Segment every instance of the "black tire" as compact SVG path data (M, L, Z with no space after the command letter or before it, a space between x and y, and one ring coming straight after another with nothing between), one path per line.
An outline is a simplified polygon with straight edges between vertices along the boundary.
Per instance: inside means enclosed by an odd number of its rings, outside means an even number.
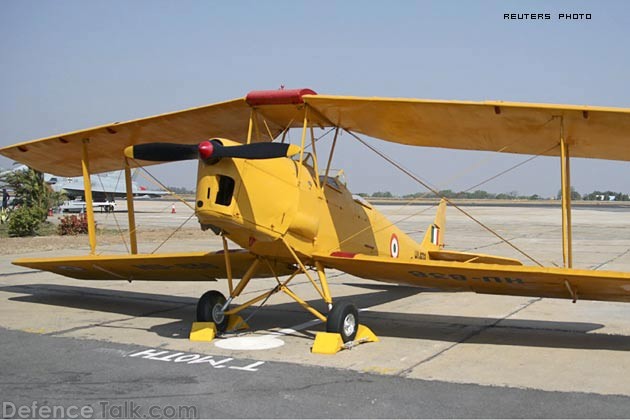
M222 333L226 331L228 323L228 316L223 314L221 309L226 302L226 299L224 295L217 291L211 290L202 295L198 302L196 312L197 322L214 322L218 332Z
M346 302L339 302L334 304L332 309L328 315L326 326L326 331L340 334L344 343L351 341L353 341L356 336L359 324L358 310L352 303Z

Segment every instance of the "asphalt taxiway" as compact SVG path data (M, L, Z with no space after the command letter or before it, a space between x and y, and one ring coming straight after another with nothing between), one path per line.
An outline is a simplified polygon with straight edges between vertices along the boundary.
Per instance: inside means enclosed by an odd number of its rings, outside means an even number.
M354 301L361 309L361 322L369 326L382 340L329 356L309 353L315 333L324 326L285 296L275 295L263 306L246 311L251 330L196 344L187 340L197 298L209 288L226 292L226 283L79 281L10 265L12 256L0 256L0 318L2 382L0 390L3 400L24 403L41 399L62 404L97 404L103 401L129 401L195 405L204 417L630 417L630 304L496 296L429 291L368 281L334 271L330 273L333 296ZM601 209L574 210L574 259L578 268L630 271L630 211ZM545 265L562 264L559 208L468 207L469 211ZM447 248L525 258L449 207L446 236ZM157 227L177 227L191 215L190 210L178 203L174 215L168 202L137 202L140 251L151 251L156 244L142 242L142 230ZM428 206L383 206L385 212L418 239L432 219L435 209ZM189 239L167 242L161 250L213 250L222 247L214 234L200 232ZM297 280L293 290L323 309L307 280ZM96 214L100 226L123 225L125 214ZM19 256L83 255L88 251L84 249L58 249ZM246 299L275 286L273 280L257 280L242 298ZM124 253L123 245L108 245L98 249L104 253ZM186 226L194 227L194 217Z

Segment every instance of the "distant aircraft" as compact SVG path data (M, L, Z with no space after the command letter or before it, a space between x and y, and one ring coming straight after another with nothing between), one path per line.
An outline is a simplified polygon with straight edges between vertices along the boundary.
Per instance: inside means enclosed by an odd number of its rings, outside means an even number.
M124 198L126 195L124 175L121 175L122 171L117 171L91 176L92 194L94 201L112 201L116 198ZM46 182L51 185L55 191L64 191L69 198L76 198L83 197L85 193L83 177L59 177L46 174L45 177ZM134 181L132 184L132 192L134 196L160 197L169 194L168 192L156 190L149 190L144 187L140 186Z
M125 179L123 171L114 171L95 175L91 175L92 195L94 201L99 202L112 202L116 198L122 198L126 197ZM64 192L69 199L80 199L84 198L85 190L83 177L63 177L45 173L44 176L45 181L57 192ZM161 197L170 193L158 190L149 190L132 180L132 194L135 196ZM0 172L0 176L7 173L27 169L27 165L15 165L12 169Z

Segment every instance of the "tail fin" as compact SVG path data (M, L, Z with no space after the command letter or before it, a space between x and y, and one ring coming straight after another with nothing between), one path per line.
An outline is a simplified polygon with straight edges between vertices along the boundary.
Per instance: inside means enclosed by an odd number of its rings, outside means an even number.
M426 250L438 250L444 248L444 240L446 229L446 207L447 203L445 199L441 199L433 224L429 226L422 242L421 247Z

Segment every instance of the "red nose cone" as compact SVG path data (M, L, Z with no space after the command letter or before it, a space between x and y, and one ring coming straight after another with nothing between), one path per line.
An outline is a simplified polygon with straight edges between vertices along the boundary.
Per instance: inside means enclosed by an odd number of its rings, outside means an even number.
M198 149L199 155L201 159L205 160L209 159L212 155L214 150L214 148L213 144L209 141L204 141L199 144Z

